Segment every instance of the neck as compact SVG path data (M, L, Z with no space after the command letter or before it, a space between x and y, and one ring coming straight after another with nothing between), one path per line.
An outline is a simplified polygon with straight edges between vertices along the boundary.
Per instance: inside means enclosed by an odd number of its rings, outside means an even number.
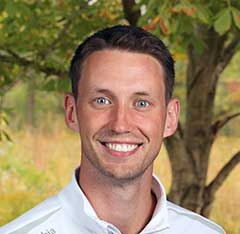
M86 196L95 210L99 218L116 226L120 230L122 234L130 234L139 233L144 228L151 218L156 204L155 196L151 193L152 175L152 167L149 167L142 175L130 182L126 183L115 183L110 179L96 171L92 173L88 169L83 166L81 166L79 178L79 183Z

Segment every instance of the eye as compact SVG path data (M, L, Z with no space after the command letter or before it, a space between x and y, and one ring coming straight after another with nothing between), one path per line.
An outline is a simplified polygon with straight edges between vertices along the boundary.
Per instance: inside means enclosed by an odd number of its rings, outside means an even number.
M96 98L95 101L98 105L107 105L111 104L110 100L104 97L98 97L100 98Z
M139 100L135 103L136 107L143 108L145 108L149 106L150 104L148 101L144 100Z

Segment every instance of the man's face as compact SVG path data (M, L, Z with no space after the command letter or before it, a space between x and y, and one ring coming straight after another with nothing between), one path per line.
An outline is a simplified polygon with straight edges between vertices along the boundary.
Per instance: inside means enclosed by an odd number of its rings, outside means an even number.
M137 53L115 50L104 50L92 53L84 62L78 89L78 97L76 107L72 109L70 116L76 114L77 119L70 127L75 130L79 131L81 137L82 157L82 168L84 162L88 162L86 165L93 168L102 174L115 179L128 180L135 178L142 174L148 169L152 169L152 163L158 154L164 137L173 133L177 125L178 111L178 102L175 100L171 101L166 105L165 97L164 74L162 67L156 59L149 55ZM66 100L65 105L67 112L71 105ZM68 117L66 119L68 123Z

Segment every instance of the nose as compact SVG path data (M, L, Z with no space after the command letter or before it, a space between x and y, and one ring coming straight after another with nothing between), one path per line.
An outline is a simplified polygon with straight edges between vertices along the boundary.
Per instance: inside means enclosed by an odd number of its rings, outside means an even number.
M116 107L112 109L111 114L111 118L110 127L112 131L118 134L128 133L130 132L132 128L131 119L131 114L129 108L123 105L117 105Z

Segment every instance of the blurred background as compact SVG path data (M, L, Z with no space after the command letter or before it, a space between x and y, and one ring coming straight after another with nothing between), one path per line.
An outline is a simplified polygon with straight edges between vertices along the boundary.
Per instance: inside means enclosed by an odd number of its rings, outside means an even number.
M182 107L181 119L178 130L175 135L167 140L155 163L154 170L167 189L169 199L185 207L212 219L224 227L226 233L239 234L240 196L240 81L240 2L232 0L206 1L176 0L172 1L146 0L104 0L0 0L0 225L7 223L46 198L58 192L70 179L73 171L80 163L80 151L79 136L67 129L64 122L63 101L64 93L70 91L70 81L68 77L69 64L75 49L88 35L101 28L117 24L128 24L140 26L153 33L167 44L176 62L176 82L174 95L180 99Z

